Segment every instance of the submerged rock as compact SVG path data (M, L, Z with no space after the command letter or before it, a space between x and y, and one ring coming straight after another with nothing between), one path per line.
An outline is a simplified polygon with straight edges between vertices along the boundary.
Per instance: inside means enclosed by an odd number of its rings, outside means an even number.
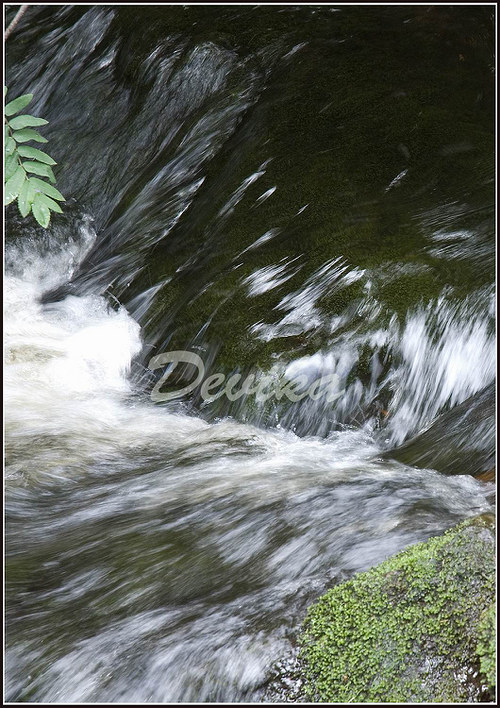
M306 692L311 700L322 702L454 702L491 700L495 681L495 652L494 623L495 563L494 517L488 514L466 521L442 535L412 546L378 566L328 591L308 611L300 641L299 659L304 675Z

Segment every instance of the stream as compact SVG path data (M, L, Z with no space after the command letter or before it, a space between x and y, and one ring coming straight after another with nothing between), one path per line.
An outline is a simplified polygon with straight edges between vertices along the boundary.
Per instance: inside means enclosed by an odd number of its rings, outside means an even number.
M462 520L493 509L495 484L476 477L494 465L495 297L494 30L487 6L157 6L30 6L6 44L6 82L11 97L33 92L31 113L47 118L48 151L56 160L57 185L67 200L46 231L7 207L4 304L5 365L6 699L20 702L263 702L277 662L291 655L307 606L327 589L412 544L438 534ZM151 357L175 350L197 352L207 375L266 375L271 382L334 375L337 395L293 401L273 396L261 401L253 393L205 401L199 390L164 403L150 396L163 370L150 367ZM393 452L413 440L425 448L425 468L418 453L401 462ZM187 365L166 388L182 388L194 375ZM453 413L465 402L475 413L470 427Z

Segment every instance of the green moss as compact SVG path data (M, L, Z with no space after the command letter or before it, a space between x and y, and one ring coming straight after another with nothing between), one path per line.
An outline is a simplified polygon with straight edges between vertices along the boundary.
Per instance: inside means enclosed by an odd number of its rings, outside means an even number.
M426 304L433 298L437 297L441 291L442 285L434 273L425 271L422 273L402 276L395 279L381 288L380 299L394 311L399 313L403 317L408 310L417 303L422 303Z
M478 655L476 650L478 627L482 614L493 600L495 557L491 515L484 515L463 523L441 536L413 546L367 572L331 589L310 608L304 624L300 654L305 671L307 693L313 700L334 702L461 701L479 700L485 693L477 679ZM485 673L491 685L493 641L488 637L481 645Z
M495 603L492 603L484 613L482 617L478 630L478 638L477 653L480 658L480 666L481 672L487 682L488 686L491 690L495 690L496 678L496 610Z

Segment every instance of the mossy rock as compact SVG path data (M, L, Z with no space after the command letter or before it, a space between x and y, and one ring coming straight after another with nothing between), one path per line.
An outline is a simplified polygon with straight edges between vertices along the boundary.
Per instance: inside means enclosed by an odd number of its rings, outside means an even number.
M308 611L300 641L299 658L304 671L306 693L311 700L321 702L453 702L491 700L491 690L494 684L494 642L491 611L495 590L495 562L494 517L488 514L466 521L442 535L412 546L378 566L328 591Z
M495 603L491 603L487 610L483 614L478 630L478 639L477 652L480 659L480 665L481 673L487 682L489 689L493 692L496 687L496 608Z

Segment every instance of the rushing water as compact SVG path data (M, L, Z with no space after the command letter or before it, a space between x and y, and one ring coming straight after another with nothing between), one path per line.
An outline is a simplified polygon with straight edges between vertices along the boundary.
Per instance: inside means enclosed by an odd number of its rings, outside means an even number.
M494 305L491 24L485 8L291 8L31 7L9 40L7 82L13 95L33 92L35 111L51 120L46 134L59 165L58 184L69 202L46 233L8 208L5 297L7 661L7 698L19 701L125 701L134 702L263 700L274 663L290 654L306 605L332 584L373 565L407 545L439 533L461 519L492 509L494 486L462 473L457 448L468 458L467 471L478 472L493 443ZM259 404L250 396L210 405L195 397L159 406L150 401L151 375L146 370L151 354L186 348L202 354L209 372L270 372L274 378L336 374L341 394L336 400ZM433 425L424 468L391 460L391 451ZM463 407L476 411L463 433ZM452 477L436 471L443 456Z

